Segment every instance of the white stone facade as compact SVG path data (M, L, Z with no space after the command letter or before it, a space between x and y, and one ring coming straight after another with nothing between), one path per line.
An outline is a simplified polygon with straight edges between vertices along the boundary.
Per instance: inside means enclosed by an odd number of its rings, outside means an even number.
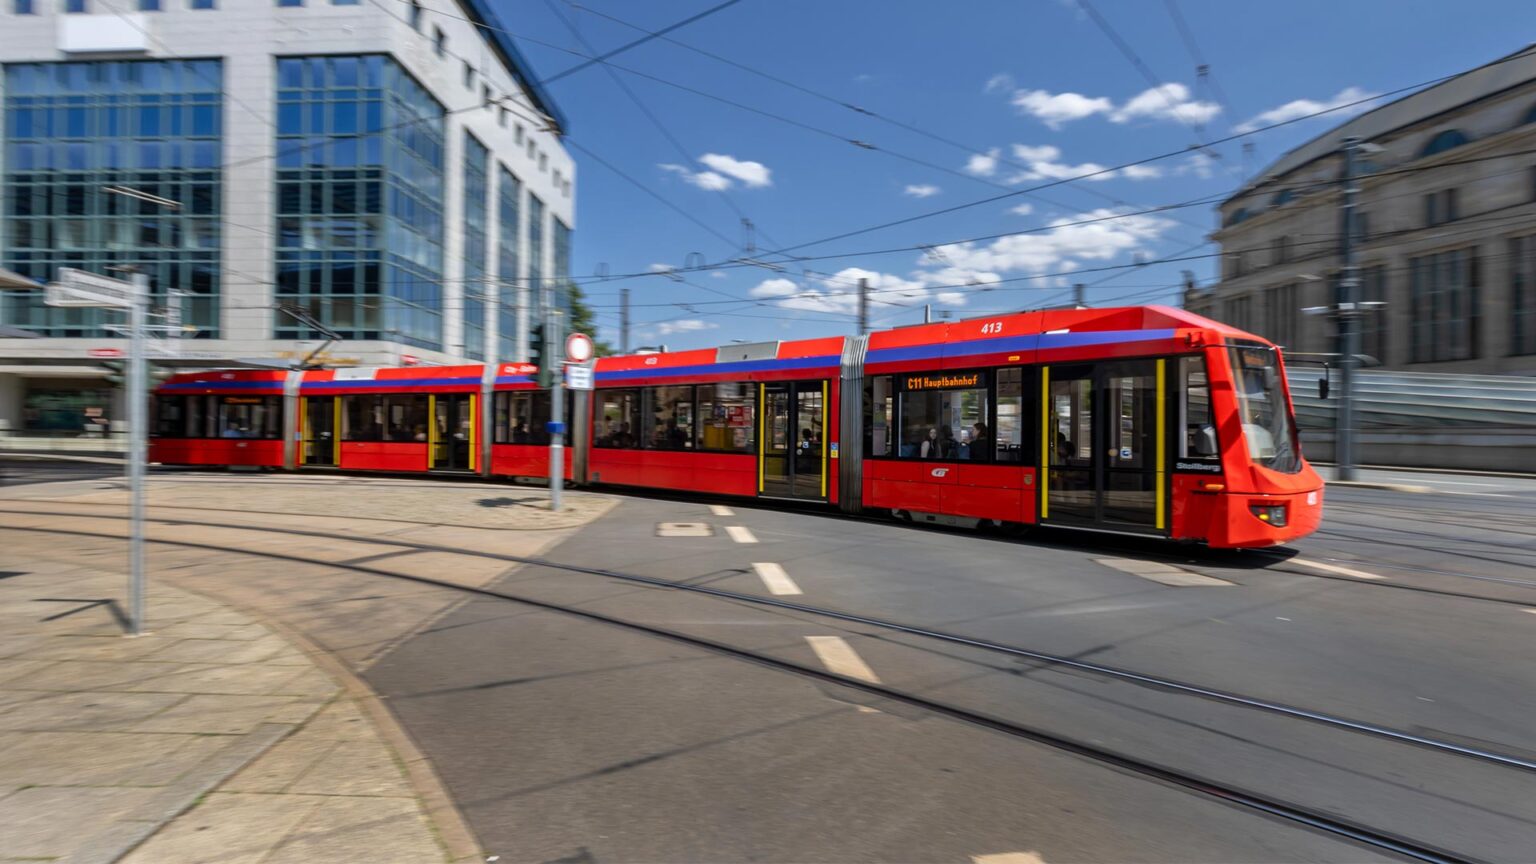
M1291 352L1337 352L1334 325L1329 317L1302 314L1304 308L1333 306L1340 264L1342 139L1351 135L1373 146L1360 156L1355 257L1362 276L1361 299L1385 303L1365 324L1366 351L1387 367L1420 371L1536 375L1536 149L1536 51L1528 49L1365 113L1284 155L1220 206L1222 227L1212 235L1222 248L1221 279L1215 286L1186 294L1185 307L1277 341Z
M543 273L554 274L554 219L574 230L575 167L556 130L540 120L540 97L531 95L516 78L535 79L532 69L511 70L487 33L471 22L478 18L490 28L502 27L477 0L423 0L415 28L411 1L362 0L354 5L336 5L330 0L303 0L304 6L279 6L275 0L214 0L215 9L193 9L190 0L160 0L161 11L140 11L136 0L86 0L87 14L64 14L62 0L34 0L35 14L16 14L15 0L0 0L0 64L104 59L220 59L223 65L223 189L221 338L187 345L210 358L280 358L308 352L317 343L273 340L274 220L277 58L287 56L382 54L391 56L446 108L444 144L443 350L432 351L386 341L342 342L328 351L338 364L392 365L408 354L425 363L462 362L463 133L468 130L490 150L486 272L495 277L484 290L494 292L499 284L519 292L518 358L527 354L528 195L536 195L545 203ZM91 348L122 347L122 339L0 339L0 431L18 426L20 388L6 376L25 375L24 363L79 363ZM496 259L498 166L505 166L523 183L518 274L498 274ZM439 28L445 38L445 54L434 47ZM494 341L494 309L487 305L487 320ZM100 373L78 368L71 376ZM492 99L499 103L485 106L486 86ZM466 87L465 63L474 70ZM0 231L0 252L9 232Z

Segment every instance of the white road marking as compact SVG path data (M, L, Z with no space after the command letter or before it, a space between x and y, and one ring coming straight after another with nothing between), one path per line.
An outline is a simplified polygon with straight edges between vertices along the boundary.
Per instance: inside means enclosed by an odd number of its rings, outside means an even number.
M726 517L735 516L734 512L731 508L721 505L710 505L710 510L713 516Z
M1038 853L1031 850L1023 852L1000 853L987 855L971 856L972 864L1048 864Z
M1142 578L1162 584L1176 587L1217 586L1230 586L1234 583L1225 580L1200 574L1160 562L1120 558L1093 559L1097 563Z
M708 523L668 522L664 522L657 525L656 533L657 537L711 537L712 531Z
M1301 558L1293 558L1290 563L1356 578L1372 580L1378 580L1388 578L1384 576L1354 569Z
M1433 484L1441 484L1456 485L1497 488L1503 484L1484 483L1460 481L1453 481L1437 479L1426 481Z
M831 672L844 677L857 679L872 683L880 683L880 680L863 660L843 638L835 636L806 636L806 640L826 668Z
M743 526L727 526L725 529L727 533L735 542L747 544L759 542L753 533L747 528Z
M755 562L751 565L771 593L777 595L798 595L803 593L797 584L790 578L781 565L770 562Z
M1522 610L1524 611L1531 614L1536 614L1536 609L1530 608Z

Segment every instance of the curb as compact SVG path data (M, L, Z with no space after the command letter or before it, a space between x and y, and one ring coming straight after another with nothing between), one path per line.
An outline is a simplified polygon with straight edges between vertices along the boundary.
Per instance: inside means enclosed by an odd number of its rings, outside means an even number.
M47 453L11 452L0 448L0 461L12 460L21 461L42 461L47 460L119 465L126 467L126 457L111 457Z
M206 597L251 617L289 641L325 672L340 683L347 696L354 699L405 768L408 780L422 803L425 815L452 862L482 861L484 857L481 844L456 806L428 759L419 749L370 685L333 655L287 624L260 610L227 601L208 592L190 588L174 576L162 575L162 579L180 589Z

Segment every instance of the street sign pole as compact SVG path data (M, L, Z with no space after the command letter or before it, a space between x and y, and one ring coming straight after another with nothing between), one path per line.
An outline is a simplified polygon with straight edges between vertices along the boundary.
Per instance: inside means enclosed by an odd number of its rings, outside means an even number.
M564 433L563 362L556 364L556 371L551 380L550 492L550 509L558 513L561 508L564 460L563 445ZM562 343L561 332L560 310L553 308L553 303L546 303L546 350L553 351Z
M146 370L144 336L146 309L149 297L148 275L136 271L132 277L134 292L129 308L131 333L127 382L129 402L129 469L131 508L129 552L130 564L130 633L134 636L142 635L145 621L144 488L147 432L146 389Z

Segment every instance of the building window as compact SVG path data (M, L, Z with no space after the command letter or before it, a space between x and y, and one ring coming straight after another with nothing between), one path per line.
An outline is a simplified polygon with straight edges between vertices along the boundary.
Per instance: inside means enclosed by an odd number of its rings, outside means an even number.
M572 231L558 218L553 218L552 223L552 260L554 286L560 305L564 306L566 301L565 294L568 289L571 257Z
M1223 309L1222 322L1240 330L1248 331L1252 329L1252 308L1251 297L1247 296L1227 297L1223 302Z
M463 81L466 89L473 89L475 75L475 71L472 65L467 62L463 63Z
M1368 239L1370 235L1369 226L1369 214L1364 211L1357 210L1355 213L1355 241L1362 242Z
M360 0L332 0L332 5L359 5Z
M410 4L409 19L409 23L413 30L420 32L420 26L423 9L418 0L413 0Z
M1509 254L1511 278L1510 311L1511 325L1509 354L1514 355L1536 354L1536 235L1525 236L1509 240Z
M514 141L519 146L523 144L525 135L524 128L521 124L515 124L514 129ZM1533 177L1536 177L1536 169L1533 169Z
M0 244L0 265L35 279L52 279L60 265L106 274L112 266L134 263L144 266L157 306L167 306L178 291L182 322L197 329L196 338L216 338L220 324L222 68L218 60L178 61L133 60L5 65L3 100L6 156L0 180L1 223L8 235ZM95 309L57 309L45 306L39 292L6 292L0 296L0 322L48 337L100 338L112 335L103 325L117 321L117 314ZM112 186L179 202L179 210L106 190Z
M1287 263L1289 259L1290 245L1288 235L1282 235L1271 240L1271 265L1277 265Z
M491 89L488 85L482 84L482 105L488 110L493 106L495 101L493 98Z
M507 128L509 111L505 106L500 106L498 113L498 125L502 128Z
M1411 258L1409 262L1411 335L1410 362L1434 362L1470 359L1476 356L1478 320L1477 316L1478 264L1476 247Z
M34 0L14 0L13 5L13 12L17 15L30 15L35 14Z
M1424 205L1425 227L1432 227L1459 219L1458 195L1456 188L1450 188L1427 194L1423 197Z
M518 355L517 310L523 294L518 288L519 276L518 272L521 230L521 182L504 166L500 166L497 188L498 224L496 257L497 261L499 346L499 357L525 359Z
M1431 138L1420 151L1419 158L1423 158L1445 152L1468 143L1468 138L1461 130L1451 129L1442 131Z
M399 65L382 55L281 58L277 60L276 302L300 307L348 339L381 339L433 350L443 348L444 108ZM273 339L308 340L320 336L289 316L275 317Z
M1365 303L1383 305L1368 305L1363 315L1356 319L1361 332L1361 351L1382 363L1387 363L1386 319L1388 286L1387 281L1387 267L1383 265L1374 265L1361 270L1360 300Z
M463 201L463 224L462 311L463 355L475 359L484 359L486 330L486 304L495 294L487 274L488 235L489 158L488 149L467 131L464 136Z
M84 14L88 12L88 7L87 0L64 0L64 12L67 14Z
M303 6L303 0L277 0L277 6L282 7L299 7Z
M1270 288L1265 297L1266 305L1265 316L1266 320L1265 335L1272 342L1288 350L1295 350L1298 327L1299 306L1297 285L1293 283Z
M434 37L433 36L434 45L434 50L437 56L441 57L445 56L447 39L440 27L433 27Z
M196 10L211 10L216 9L215 0L189 0L189 8Z
M161 0L139 0L138 5L139 11L151 12L152 11L161 11L162 7Z
M533 319L543 321L544 286L544 223L545 205L537 196L529 194L528 230L528 284L534 296L530 305L538 315Z

